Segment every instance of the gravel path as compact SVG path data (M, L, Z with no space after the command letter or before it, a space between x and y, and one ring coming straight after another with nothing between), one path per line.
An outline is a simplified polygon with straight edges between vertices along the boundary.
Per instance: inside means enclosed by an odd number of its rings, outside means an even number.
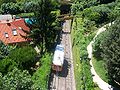
M106 26L105 24L105 26L102 27L99 29L97 33L93 39L93 41L91 41L89 45L87 46L88 56L89 60L90 58L91 72L93 76L93 82L97 83L97 84L101 90L113 90L113 87L101 79L97 74L93 66L92 61L92 44L94 44L95 40L95 39L98 35L106 30L106 27L105 29ZM108 24L107 25L110 26L111 26L111 23L110 23Z

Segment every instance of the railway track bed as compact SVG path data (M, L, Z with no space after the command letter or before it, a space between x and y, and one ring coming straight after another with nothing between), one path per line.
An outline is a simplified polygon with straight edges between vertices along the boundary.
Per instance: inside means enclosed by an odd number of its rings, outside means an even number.
M51 76L51 81L49 90L76 90L75 86L74 73L73 64L72 57L72 53L71 49L72 50L71 46L70 31L70 22L71 22L70 20L66 20L63 25L62 39L61 43L64 47L65 53L65 58L64 56L65 60L64 58L63 70L60 72L52 73Z

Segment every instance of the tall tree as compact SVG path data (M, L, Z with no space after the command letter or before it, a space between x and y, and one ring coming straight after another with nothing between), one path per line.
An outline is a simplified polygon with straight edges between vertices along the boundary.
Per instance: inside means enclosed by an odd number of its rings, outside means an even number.
M96 44L97 47L96 48L97 52L95 54L98 52L99 55L101 55L104 60L105 60L108 72L109 77L110 75L110 80L115 83L116 82L120 83L120 32L119 34L120 30L120 18L117 19L119 20L116 20L112 26L108 28L108 31L107 29L99 39L100 39L102 40L98 40ZM100 50L100 53L99 52Z
M36 43L34 44L41 44L41 51L43 51L43 46L44 46L48 49L51 45L54 41L55 42L57 34L57 30L59 30L58 25L60 25L56 20L56 14L51 11L55 11L56 9L56 5L57 5L55 1L53 0L38 0L35 6L36 7L33 7L35 18L36 23L33 25L30 35L30 37L32 37L34 42Z

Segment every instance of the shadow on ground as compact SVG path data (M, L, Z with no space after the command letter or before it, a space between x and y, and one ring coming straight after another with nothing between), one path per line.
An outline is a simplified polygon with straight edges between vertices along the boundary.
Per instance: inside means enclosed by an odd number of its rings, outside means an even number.
M68 62L68 61L66 60L70 58L65 58L62 71L60 72L56 72L52 70L51 69L51 73L49 79L48 86L48 90L49 90L53 87L51 87L51 83L53 82L54 75L58 76L59 77L63 77L63 78L67 77L69 69L71 66Z
M69 68L70 68L70 65L66 59L68 58L65 58L62 71L58 73L58 76L61 77L67 77Z

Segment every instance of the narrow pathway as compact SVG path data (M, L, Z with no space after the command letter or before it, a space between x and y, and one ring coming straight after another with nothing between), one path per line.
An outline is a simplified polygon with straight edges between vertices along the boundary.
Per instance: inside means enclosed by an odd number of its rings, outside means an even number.
M104 26L99 29L97 33L93 39L93 41L89 42L91 43L87 46L88 56L89 60L90 58L91 72L93 76L93 82L97 83L97 84L101 90L113 90L113 87L101 79L97 74L92 63L92 44L94 44L95 40L95 39L98 35L106 30L106 28L105 27L107 26L105 25L106 26ZM110 26L111 26L111 23L110 23L108 24L107 25Z
M64 47L65 51L65 58L62 72L56 73L53 75L53 79L51 83L51 87L50 90L76 90L75 84L74 73L73 60L72 62L73 58L72 60L72 54L71 39L70 30L71 20L66 20L63 24L63 26L62 39L61 43Z

